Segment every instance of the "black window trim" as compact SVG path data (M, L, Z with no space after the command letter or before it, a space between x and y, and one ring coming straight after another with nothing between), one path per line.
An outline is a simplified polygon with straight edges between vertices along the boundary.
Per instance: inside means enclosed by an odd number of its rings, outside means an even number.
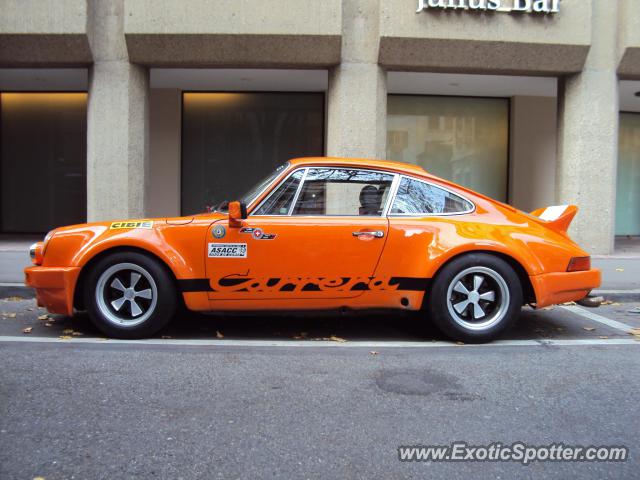
M403 174L400 175L400 179L392 190L390 197L394 200L388 204L388 210L385 215L388 217L412 217L416 218L429 217L454 216L470 214L476 212L476 204L463 195L444 186L416 177L409 175ZM461 198L468 203L471 207L470 209L458 212L442 213L391 213L392 206L395 201L401 181L405 178L422 183L434 188L440 189Z

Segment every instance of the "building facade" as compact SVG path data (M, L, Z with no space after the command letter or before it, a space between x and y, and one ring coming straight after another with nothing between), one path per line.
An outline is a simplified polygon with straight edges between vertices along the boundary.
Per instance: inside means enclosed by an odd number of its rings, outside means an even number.
M616 236L640 236L640 0L264 0L0 0L0 233L42 232L58 224L130 217L172 216L203 211L207 205L236 197L289 157L319 155L394 159L423 165L427 170L528 211L555 204L578 204L581 209L570 234L594 255L612 253Z

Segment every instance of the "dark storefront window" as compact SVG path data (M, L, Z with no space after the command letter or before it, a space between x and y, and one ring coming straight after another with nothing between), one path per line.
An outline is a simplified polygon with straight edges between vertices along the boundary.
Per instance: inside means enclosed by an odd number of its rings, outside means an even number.
M620 118L619 149L617 185L616 234L622 236L635 236L640 235L640 113L621 113Z
M429 172L480 192L500 201L507 201L509 130L509 100L500 98L480 98L403 95L388 95L387 154L390 159L421 165Z
M290 158L306 156L322 156L324 151L324 94L310 93L184 93L183 98L181 209L183 214L202 212L207 206L214 205L224 200L238 199L246 190Z
M72 224L86 221L86 125L87 93L1 93L0 98L1 199L0 228L1 232L32 233L44 232L55 226Z

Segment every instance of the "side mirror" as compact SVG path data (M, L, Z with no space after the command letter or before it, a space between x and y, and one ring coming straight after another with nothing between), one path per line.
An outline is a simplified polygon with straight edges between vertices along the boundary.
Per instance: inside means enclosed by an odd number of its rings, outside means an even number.
M228 208L229 218L229 227L240 227L242 224L242 220L247 218L247 212L246 205L242 202L236 201L229 202Z

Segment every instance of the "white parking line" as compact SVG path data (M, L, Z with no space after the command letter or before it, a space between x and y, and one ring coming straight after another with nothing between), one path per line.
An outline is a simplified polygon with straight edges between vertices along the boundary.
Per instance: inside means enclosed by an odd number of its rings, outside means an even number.
M626 333L631 333L634 327L618 321L610 319L587 310L578 306L567 305L563 305L560 307L583 317L603 324L622 331Z
M162 339L124 340L93 338L79 338L75 337L69 340L52 337L6 336L0 336L0 342L86 344L119 345L196 346L213 346L217 347L228 346L253 347L299 347L370 348L407 348L476 347L543 346L547 345L556 346L583 346L606 345L640 345L640 341L631 338L615 339L574 339L516 340L498 340L491 343L475 345L470 344L460 345L455 343L443 341L426 341L422 342L408 341L352 341L340 342L321 340L262 340L202 339L196 340Z

